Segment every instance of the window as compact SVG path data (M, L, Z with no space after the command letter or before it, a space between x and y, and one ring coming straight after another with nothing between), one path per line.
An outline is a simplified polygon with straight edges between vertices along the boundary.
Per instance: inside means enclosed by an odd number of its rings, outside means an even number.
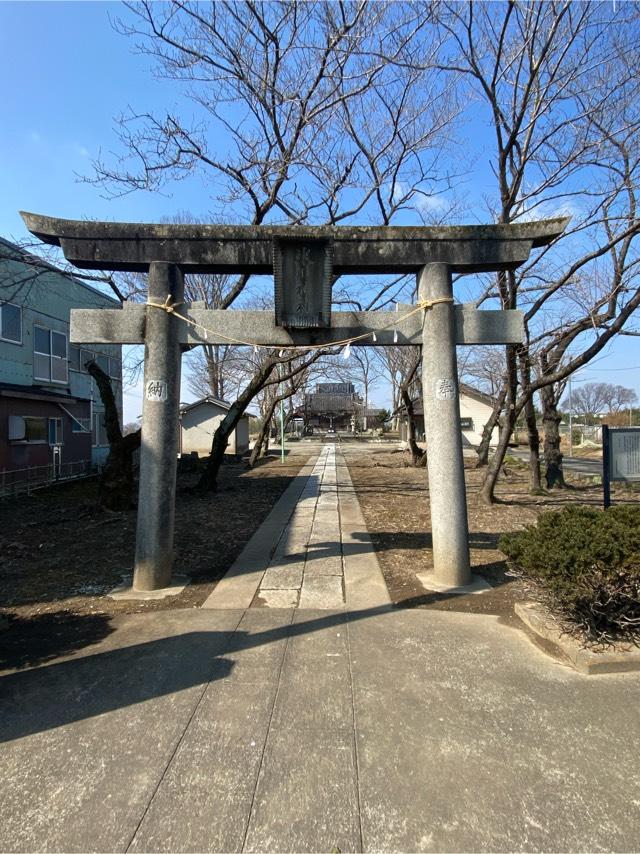
M91 433L91 423L90 419L86 418L80 418L72 420L72 433Z
M62 383L66 383L68 379L67 344L67 338L66 334L34 325L34 379Z
M94 412L92 418L92 446L101 446L108 445L108 443L104 421L104 412Z
M22 344L22 310L20 306L14 305L9 303L0 304L0 338L11 343Z
M60 445L63 443L63 423L62 418L48 418L49 446Z
M87 370L86 367L87 362L93 361L95 357L93 351L88 350L84 348L80 350L80 370L85 371Z
M109 373L110 377L117 380L121 380L121 375L122 367L120 359L115 358L111 357L109 360Z
M47 419L43 417L13 416L9 416L9 441L13 441L37 443L45 443L47 440Z
M462 430L473 430L473 419L470 417L460 417L460 425Z
M108 375L109 373L109 360L108 356L101 354L97 354L96 359L96 363L100 369Z
M81 351L79 347L69 344L69 369L77 371L81 370L82 368L80 361L80 355Z

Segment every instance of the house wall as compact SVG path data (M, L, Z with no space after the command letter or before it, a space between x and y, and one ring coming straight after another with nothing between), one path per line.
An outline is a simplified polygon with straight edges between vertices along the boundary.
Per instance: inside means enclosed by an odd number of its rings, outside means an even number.
M89 400L91 412L82 417L92 418L93 413L103 425L104 410L94 381L81 365L80 354L69 342L69 322L71 308L113 308L118 306L117 301L57 271L34 267L6 255L14 255L18 250L0 239L0 302L7 301L22 308L22 343L0 340L0 381L30 388L34 387L54 391L62 396L77 397ZM34 326L65 334L67 341L68 372L66 381L59 382L34 377ZM121 346L117 345L86 345L85 360L97 356L110 365L117 406L122 414ZM93 433L97 444L92 445L90 437L88 453L85 438L81 444L87 454L86 459L103 462L108 450L104 429L99 429ZM5 414L0 428L0 443L4 443L2 437L8 430ZM5 448L0 453L6 459L16 455Z
M462 392L459 400L461 421L466 418L471 420L471 426L467 428L461 428L463 447L478 447L482 438L482 431L492 412L491 406ZM424 437L424 417L420 414L415 417L417 441L422 441ZM401 419L400 425L399 436L402 441L407 441L408 437L406 416ZM492 447L498 443L498 429L494 428L490 443Z
M242 454L249 450L249 418L243 416L240 420L236 428L236 434L235 441L236 449L235 454Z
M227 410L210 402L206 402L183 412L181 420L181 447L183 455L196 451L201 457L210 455L213 436L217 428L226 415ZM229 438L229 443L224 453L233 455L245 453L249 446L249 417L243 416Z
M49 465L52 461L53 453L48 434L48 419L62 419L61 463L67 463L83 461L91 458L91 433L73 432L74 421L68 413L72 414L78 419L89 419L90 409L88 402L66 403L64 405L68 412L64 412L56 402L4 397L0 398L0 471L5 470L9 471L31 467ZM47 437L44 441L30 442L22 440L9 441L9 430L10 416L47 418Z
M472 426L468 429L462 429L463 446L476 446L480 444L482 437L482 431L492 412L492 407L484 402L463 393L460 396L460 419L471 418ZM497 428L493 430L490 445L495 446L498 440L498 431Z

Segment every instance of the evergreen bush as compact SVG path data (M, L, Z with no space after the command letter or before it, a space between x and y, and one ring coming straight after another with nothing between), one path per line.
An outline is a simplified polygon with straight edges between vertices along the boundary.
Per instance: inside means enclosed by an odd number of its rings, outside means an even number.
M582 506L573 506L558 512L542 513L536 525L529 526L522 531L503 535L498 545L514 567L533 582L549 606L558 611L582 629L590 640L629 638L640 633L640 506L618 506L602 511Z

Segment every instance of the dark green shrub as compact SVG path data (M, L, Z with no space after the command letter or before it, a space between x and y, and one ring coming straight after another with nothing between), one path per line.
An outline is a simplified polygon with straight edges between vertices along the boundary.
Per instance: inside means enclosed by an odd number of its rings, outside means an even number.
M579 506L541 514L536 525L502 537L499 546L513 565L527 578L532 580L549 605L580 626L591 640L628 636L640 632L640 506L617 506L604 511Z

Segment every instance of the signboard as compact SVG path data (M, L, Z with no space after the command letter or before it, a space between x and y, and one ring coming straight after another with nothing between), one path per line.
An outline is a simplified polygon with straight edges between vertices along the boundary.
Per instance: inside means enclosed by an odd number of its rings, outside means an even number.
M611 481L640 481L640 427L633 427L617 428L609 427L609 473Z
M273 259L276 321L277 325L292 328L330 327L331 322L332 256L332 244L330 240L301 240L278 238L273 243Z

